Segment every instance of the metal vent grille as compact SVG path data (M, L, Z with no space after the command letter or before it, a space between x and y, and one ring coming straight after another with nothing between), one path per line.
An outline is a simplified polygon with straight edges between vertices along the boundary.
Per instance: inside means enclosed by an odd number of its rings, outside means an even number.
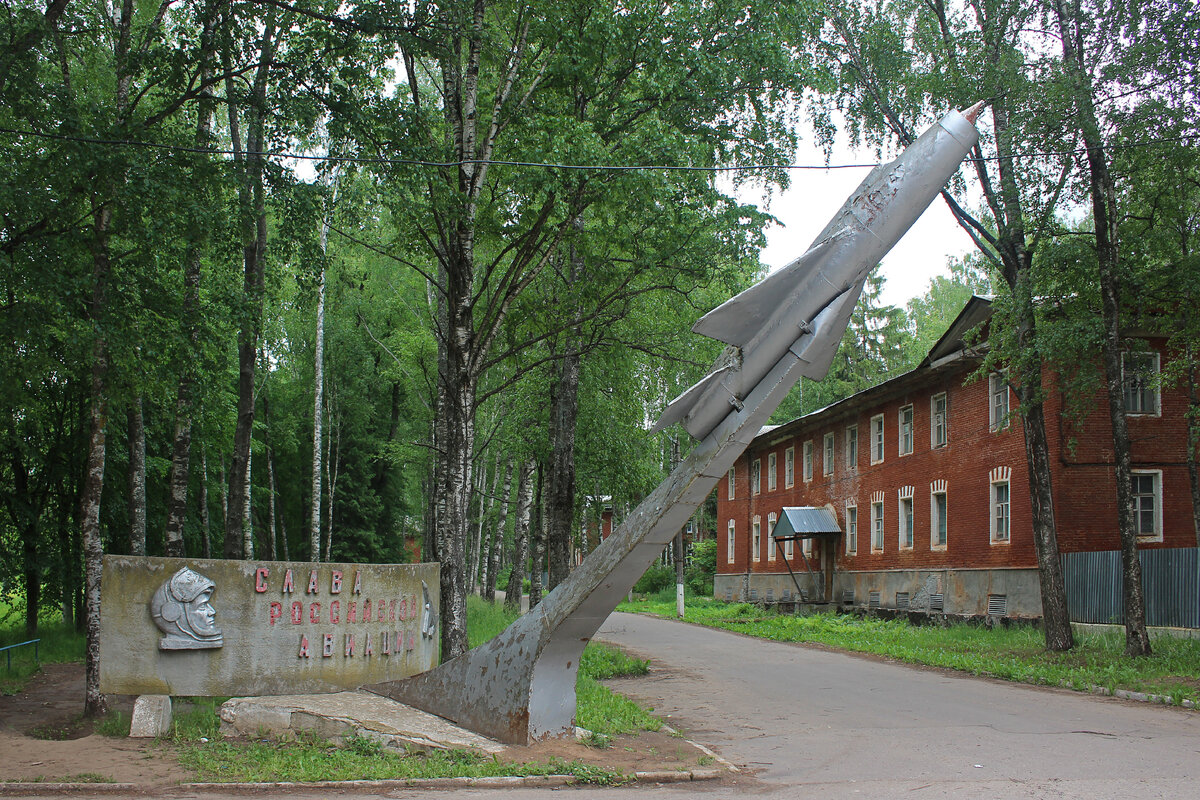
M896 606L897 610L905 611L909 609L910 603L910 593L906 592L896 592Z
M855 600L855 594L854 590L844 590L842 593L842 603L845 605L853 605Z
M871 608L876 609L880 607L880 591L869 591L868 607Z
M758 589L750 589L750 599L755 602L758 598Z
M988 595L988 616L1004 616L1007 612L1007 595Z
M774 598L774 589L769 587L766 591L766 600L769 602L773 602Z
M931 593L929 597L929 610L932 612L944 612L944 594L940 593Z
M727 587L725 591L725 602L732 602L733 593L732 588Z
M784 601L792 601L792 594L790 589L784 589L780 598Z

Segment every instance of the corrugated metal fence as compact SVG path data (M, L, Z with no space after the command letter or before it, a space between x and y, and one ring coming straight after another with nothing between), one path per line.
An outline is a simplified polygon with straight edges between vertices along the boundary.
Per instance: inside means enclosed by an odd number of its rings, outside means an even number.
M1154 626L1200 628L1200 548L1172 548L1139 551L1148 625ZM1069 613L1072 621L1100 623L1124 623L1124 611L1119 550L1066 554L1062 555Z

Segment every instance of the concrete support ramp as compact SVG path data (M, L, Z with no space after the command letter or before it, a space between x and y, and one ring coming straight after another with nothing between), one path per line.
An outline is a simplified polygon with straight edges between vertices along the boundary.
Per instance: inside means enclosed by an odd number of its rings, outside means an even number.
M410 749L473 750L491 755L503 752L504 747L498 742L452 724L439 717L369 692L348 691L329 694L233 698L222 705L220 710L221 732L226 735L254 737L268 735L273 738L288 739L307 734L339 742L352 735L375 740L386 746L403 750Z

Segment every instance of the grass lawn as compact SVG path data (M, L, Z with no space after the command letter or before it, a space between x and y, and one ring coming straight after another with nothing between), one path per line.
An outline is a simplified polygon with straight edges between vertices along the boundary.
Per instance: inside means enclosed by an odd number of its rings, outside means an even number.
M0 652L0 694L10 695L18 693L38 670L41 663L69 663L83 660L85 652L85 641L83 636L63 624L60 620L42 620L35 638L40 639L36 645L36 660L34 645L25 645L8 651ZM0 628L0 648L28 641L31 637L26 635L23 619L8 618ZM11 670L7 667L11 656ZM0 604L0 612L4 606Z
M990 629L968 624L914 626L908 622L838 614L799 616L778 613L752 604L731 604L707 598L689 597L687 603L685 621L779 641L817 643L842 650L870 653L910 663L953 669L976 675L1027 683L1060 686L1083 690L1099 687L1136 691L1163 696L1177 704L1186 699L1200 704L1200 640L1163 637L1154 639L1152 656L1132 658L1123 655L1124 629L1111 633L1076 636L1076 648L1066 653L1045 652L1042 630L1029 626ZM619 605L618 610L675 618L674 591Z

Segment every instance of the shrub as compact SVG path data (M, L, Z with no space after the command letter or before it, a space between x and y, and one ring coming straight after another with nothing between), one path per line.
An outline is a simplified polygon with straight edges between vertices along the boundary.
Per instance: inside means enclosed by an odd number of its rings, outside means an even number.
M633 591L640 594L655 594L673 585L675 581L673 568L656 561L648 567L644 574L633 587Z
M711 595L713 591L713 581L716 569L717 551L717 543L715 539L709 539L694 543L690 561L685 572L685 583L692 592L698 595Z

